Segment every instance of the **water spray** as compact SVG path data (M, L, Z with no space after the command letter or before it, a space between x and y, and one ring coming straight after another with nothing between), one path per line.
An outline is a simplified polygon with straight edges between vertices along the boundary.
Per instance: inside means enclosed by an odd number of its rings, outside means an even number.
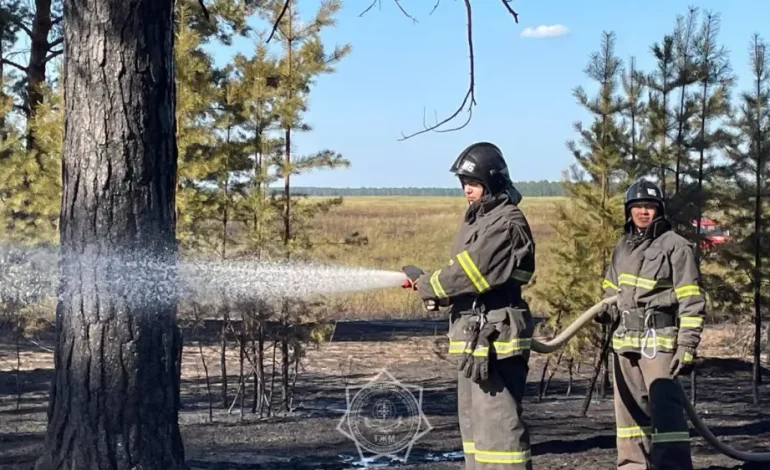
M62 263L57 249L0 246L0 303L29 304L44 298L57 298L60 291L76 291L83 296L93 295L118 297L122 303L138 308L152 308L176 301L226 298L231 302L264 301L286 299L306 299L313 296L382 289L401 286L405 279L404 272L300 262L259 262L247 260L232 260L220 261L166 258L127 251L118 254L86 253L68 256L66 262Z

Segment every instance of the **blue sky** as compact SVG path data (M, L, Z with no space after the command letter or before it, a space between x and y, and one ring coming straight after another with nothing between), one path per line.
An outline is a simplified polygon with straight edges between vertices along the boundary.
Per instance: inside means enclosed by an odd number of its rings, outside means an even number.
M557 180L573 160L564 142L576 137L572 124L588 117L572 97L572 89L579 84L593 89L583 71L590 54L598 49L603 29L617 32L616 52L626 63L633 54L639 67L649 71L654 66L648 47L672 29L677 14L686 14L688 5L721 12L721 41L729 50L740 90L750 85L747 47L754 31L769 39L770 2L757 0L707 1L650 0L637 2L610 0L573 1L515 0L512 5L521 14L516 25L499 0L473 0L477 103L471 123L457 133L426 133L400 143L401 134L421 129L424 109L441 117L453 112L467 90L468 74L465 9L461 0L444 0L431 16L434 0L401 0L402 6L420 22L415 24L400 12L394 0L385 0L362 17L358 17L370 0L346 0L335 27L326 31L324 38L328 44L350 42L353 52L337 66L337 73L319 78L312 94L306 119L314 130L294 137L297 153L310 153L328 147L350 158L352 167L295 177L295 185L343 187L455 186L457 182L447 170L456 156L468 144L486 139L501 146L515 180ZM212 47L217 64L225 63L236 50L247 53L252 47L249 39L240 39L231 47ZM522 37L523 30L544 25L562 25L567 33L548 37ZM318 3L313 0L300 0L300 9L309 15Z

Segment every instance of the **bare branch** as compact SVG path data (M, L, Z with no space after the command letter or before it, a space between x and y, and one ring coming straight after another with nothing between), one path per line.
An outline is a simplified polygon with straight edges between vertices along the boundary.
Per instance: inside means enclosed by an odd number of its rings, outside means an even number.
M210 22L210 16L208 11L204 3L204 0L198 0L198 2L200 6L206 20Z
M17 63L5 58L1 58L0 61L2 63L13 67L25 73L27 72L27 67L25 67Z
M49 51L63 43L63 37L61 37L49 43L48 48L49 46Z
M36 346L45 351L53 353L54 351L51 349L44 346L37 341L35 341L23 334L20 336L32 344Z
M463 128L469 123L472 115L472 107L476 105L475 96L475 60L473 46L472 19L472 13L470 0L464 0L466 8L467 26L467 39L469 50L469 58L470 80L468 89L463 100L454 113L441 121L429 127L423 125L424 129L408 135L402 134L402 138L397 140L403 141L418 135L432 131L443 132L455 131ZM437 129L457 117L464 108L468 105L469 118L463 124L455 128L443 131L437 131Z
M372 0L371 4L364 10L359 14L359 17L362 17L376 5L381 1L379 0Z
M21 19L17 17L11 16L10 19L15 25L21 29L31 38L33 35L31 28L26 25Z
M54 26L63 21L63 16L60 16L53 18L51 23L53 27Z
M518 17L518 13L512 9L511 5L509 4L513 1L511 0L501 0L503 4L508 11L513 17L516 24L520 23L519 22Z
M47 62L55 58L63 53L63 50L61 49L57 50L52 50L48 56L46 56L45 61Z
M408 13L402 5L400 0L394 0L394 2L405 16L413 21L413 23L418 23L418 20ZM372 9L376 5L381 5L381 0L372 0L372 2L357 16L362 17Z
M269 43L278 28L281 21L287 11L289 6L290 6L291 0L285 0L285 2L280 13L274 23L270 34L265 43Z
M436 0L436 2L433 8L429 14L430 15L432 15L436 10L439 7L441 0Z
M400 0L394 0L396 4L404 15L408 18L410 18L413 22L414 23L418 23L418 21L407 12L406 11L403 7L400 2Z

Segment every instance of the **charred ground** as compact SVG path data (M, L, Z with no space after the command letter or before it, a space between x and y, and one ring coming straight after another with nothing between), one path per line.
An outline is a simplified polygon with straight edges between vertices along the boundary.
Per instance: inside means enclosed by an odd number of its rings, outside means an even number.
M292 412L260 418L251 412L249 380L242 418L238 398L238 348L228 349L229 401L235 403L230 412L221 406L216 337L213 333L203 346L209 369L214 421L209 423L209 397L197 343L185 345L182 369L181 425L189 467L200 470L305 469L352 469L359 458L355 445L336 429L346 407L345 387L360 387L384 369L401 382L423 387L423 410L433 429L415 444L404 467L429 469L462 468L453 367L446 359L446 321L338 322L331 341L307 352L297 378ZM534 462L538 469L591 468L614 469L615 448L612 398L595 397L585 418L579 415L589 376L588 361L575 376L569 397L566 371L556 372L543 399L537 398L544 356L533 354L524 415L531 427ZM730 353L730 335L718 327L707 330L698 368L698 411L718 438L742 450L770 451L770 418L765 414L770 404L767 385L763 385L763 400L758 407L751 403L751 363ZM20 345L21 370L16 373L16 352L14 344L0 345L0 469L31 469L42 448L52 368L51 338L45 334L36 345L26 342ZM751 469L718 453L692 430L696 469ZM770 373L765 369L766 383L770 380ZM17 379L22 400L17 397Z

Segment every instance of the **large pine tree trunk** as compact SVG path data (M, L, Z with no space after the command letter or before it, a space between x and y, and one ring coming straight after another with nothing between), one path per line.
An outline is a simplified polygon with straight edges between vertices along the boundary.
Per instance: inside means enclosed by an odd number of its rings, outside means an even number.
M175 249L174 195L177 155L175 139L175 97L173 63L172 2L153 0L72 0L65 3L65 130L63 164L63 200L61 217L62 285L56 316L58 339L44 452L37 464L37 470L184 469L184 451L178 425L180 333L176 324L176 300L160 289L170 285L150 276L158 271L127 270L131 274L151 275L139 286L134 278L107 283L120 266L112 256L139 253L166 262L173 261Z

